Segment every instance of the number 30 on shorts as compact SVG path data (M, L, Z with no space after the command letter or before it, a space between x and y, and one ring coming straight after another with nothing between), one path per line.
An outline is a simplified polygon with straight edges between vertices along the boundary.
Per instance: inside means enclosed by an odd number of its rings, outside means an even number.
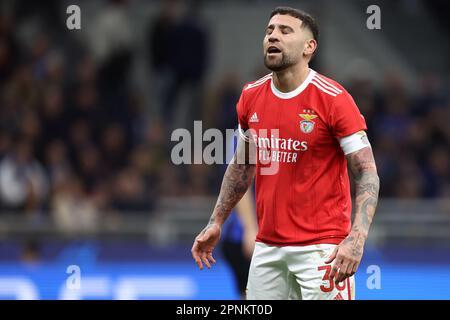
M328 281L328 286L322 285L320 287L321 291L326 292L330 292L334 290L334 286L335 286L333 279L330 278L330 275L332 267L331 265L323 265L325 266L320 266L318 267L318 271L326 270L325 271L325 273L322 279L322 280L327 281ZM336 289L340 291L344 290L346 287L346 281L342 281L342 282L336 285Z

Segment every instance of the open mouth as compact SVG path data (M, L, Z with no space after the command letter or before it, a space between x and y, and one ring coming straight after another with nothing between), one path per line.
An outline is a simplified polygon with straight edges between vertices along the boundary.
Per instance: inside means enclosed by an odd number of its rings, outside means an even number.
M270 54L274 54L281 53L281 50L274 46L270 46L267 50L267 53Z

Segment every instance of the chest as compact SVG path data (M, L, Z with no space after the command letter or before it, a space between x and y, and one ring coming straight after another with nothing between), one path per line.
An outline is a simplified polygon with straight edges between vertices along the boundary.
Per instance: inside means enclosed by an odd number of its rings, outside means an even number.
M291 139L294 141L306 141L308 145L316 147L335 143L333 135L327 123L326 114L320 104L312 102L309 100L300 98L283 100L283 99L261 97L253 105L250 109L248 117L248 126L255 131L258 136L266 136L270 137L273 135L283 139Z

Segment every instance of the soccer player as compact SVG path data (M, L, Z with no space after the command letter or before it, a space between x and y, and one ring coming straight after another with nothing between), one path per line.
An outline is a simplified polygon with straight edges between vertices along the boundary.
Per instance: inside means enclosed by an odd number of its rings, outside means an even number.
M355 299L354 277L361 260L365 243L378 201L379 180L371 147L366 134L366 123L349 93L338 83L309 68L308 64L317 49L319 32L315 20L308 14L292 8L278 7L271 13L263 43L265 66L273 72L245 86L237 105L238 119L242 134L235 155L224 176L218 200L208 224L195 239L191 252L200 269L215 262L212 253L220 238L221 227L232 209L247 190L256 175L256 205L258 232L247 284L247 299ZM353 224L351 222L351 198L347 163L353 175L356 193Z

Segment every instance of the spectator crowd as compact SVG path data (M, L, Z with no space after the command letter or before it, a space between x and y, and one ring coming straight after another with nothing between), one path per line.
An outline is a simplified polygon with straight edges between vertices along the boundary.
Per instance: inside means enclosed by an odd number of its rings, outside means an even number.
M57 32L44 28L28 39L18 37L16 32L27 19L27 12L2 13L0 21L0 211L30 214L52 214L59 225L65 229L94 227L109 212L120 214L130 212L151 213L161 196L216 195L223 175L218 166L198 165L174 166L170 160L170 120L176 113L177 95L184 90L192 94L186 106L188 116L203 119L207 126L221 129L234 128L236 124L235 106L243 83L253 79L241 79L239 73L231 71L214 84L205 87L203 79L208 67L208 34L206 28L188 19L176 20L171 11L164 11L148 26L148 72L156 75L156 101L147 101L148 95L134 88L130 81L136 54L125 16L116 20L124 23L111 27L122 30L123 41L119 47L103 44L101 53L74 38L61 38ZM344 85L352 95L366 119L381 179L381 193L382 197L419 198L450 197L450 105L446 81L431 73L420 76L419 90L409 92L400 73L387 70L382 86L376 86L370 79L350 78ZM98 21L108 35L108 15L121 16L127 1L111 1ZM186 50L176 47L193 45L197 48L189 56L179 55ZM153 103L159 103L158 114L149 113L147 107ZM169 43L174 37L180 41Z

